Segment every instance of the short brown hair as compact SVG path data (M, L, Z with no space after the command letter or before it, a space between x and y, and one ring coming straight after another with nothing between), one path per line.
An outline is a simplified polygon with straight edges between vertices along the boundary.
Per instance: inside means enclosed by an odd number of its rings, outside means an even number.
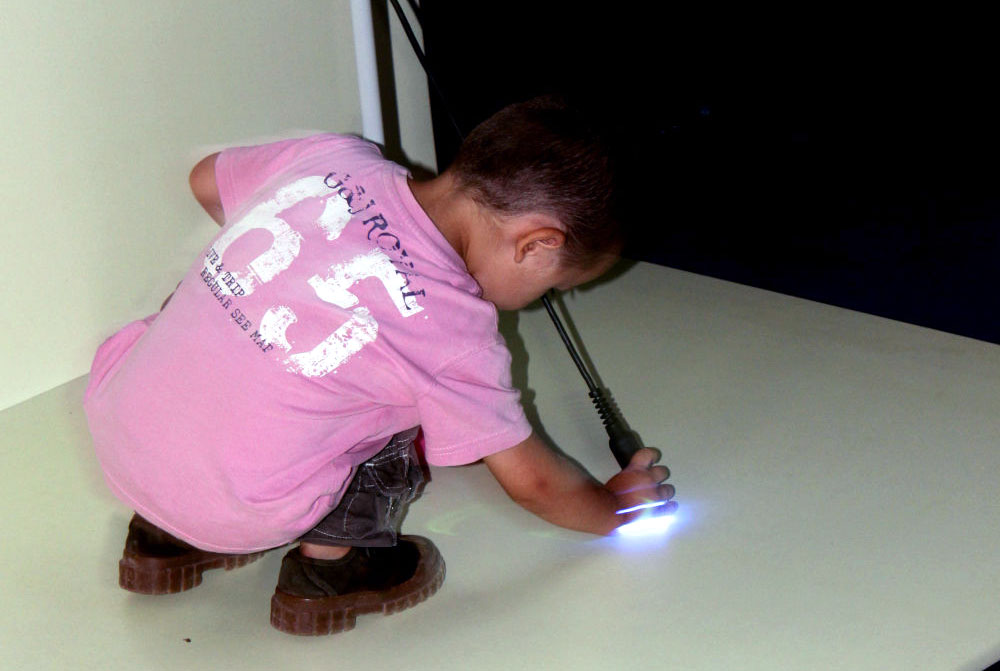
M610 143L596 121L561 97L545 96L505 107L475 128L463 142L449 170L477 202L505 216L538 212L555 216L566 228L566 241L563 252L564 263L574 267L587 267L603 256L620 253L624 242L619 220L613 151Z

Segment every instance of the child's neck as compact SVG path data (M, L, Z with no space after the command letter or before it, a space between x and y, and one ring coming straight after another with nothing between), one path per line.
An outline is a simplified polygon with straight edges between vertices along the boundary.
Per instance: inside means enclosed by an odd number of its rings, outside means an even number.
M481 216L480 207L463 191L458 186L449 173L446 172L428 181L417 181L410 179L408 184L417 202L451 246L468 266L471 239L474 234L472 228Z

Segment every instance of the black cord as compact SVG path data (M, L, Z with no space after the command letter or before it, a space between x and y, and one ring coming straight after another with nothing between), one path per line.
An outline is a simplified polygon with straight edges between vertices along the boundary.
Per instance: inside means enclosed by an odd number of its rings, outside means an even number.
M422 26L423 24L423 16L422 9L419 3L415 0L409 0L409 4L415 15L418 23Z
M576 366L583 377L591 393L600 391L598 387L590 374L572 342L552 304L548 294L542 296L542 302L554 324L562 340L570 354Z
M425 72L432 87L441 100L448 117L460 140L464 139L464 135L459 124L453 115L447 99L432 73L426 61L426 57L398 0L390 0L413 50L418 60Z

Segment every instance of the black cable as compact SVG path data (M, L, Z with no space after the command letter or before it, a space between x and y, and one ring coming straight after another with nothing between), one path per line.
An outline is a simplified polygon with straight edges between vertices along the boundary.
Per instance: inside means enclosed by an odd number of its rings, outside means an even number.
M618 411L607 390L599 387L595 382L578 353L555 310L547 294L542 296L542 302L579 371L583 377L589 389L589 396L594 404L604 427L609 437L609 446L616 460L622 468L626 467L635 453L643 447L636 434L630 430Z
M423 24L423 16L422 9L419 3L415 0L409 0L409 4L415 15L418 23L422 26Z
M417 58L425 72L432 87L441 100L447 115L460 140L465 138L459 124L453 115L448 101L433 75L426 61L426 57L398 0L389 0L393 7L400 21L406 35Z
M599 390L599 389L586 367L571 340L555 310L547 294L542 296L542 302L554 324L560 336L576 366L583 377L589 389L592 393Z

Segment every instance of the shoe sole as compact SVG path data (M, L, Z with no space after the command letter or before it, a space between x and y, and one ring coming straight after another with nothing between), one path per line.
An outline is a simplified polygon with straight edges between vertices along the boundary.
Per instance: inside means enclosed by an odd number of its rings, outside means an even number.
M198 552L201 557L196 558L186 555L167 559L127 553L119 562L119 584L121 588L132 592L149 595L173 594L189 590L201 584L203 571L222 568L230 570L244 566L262 557L264 552L238 555Z
M358 615L381 612L386 615L401 611L421 603L437 592L445 580L445 564L438 550L429 540L415 536L404 536L400 539L412 542L419 548L420 556L416 572L410 579L388 590L356 592L340 596L309 598L292 595L277 589L271 601L271 623L274 628L289 634L307 636L328 635L354 629Z

